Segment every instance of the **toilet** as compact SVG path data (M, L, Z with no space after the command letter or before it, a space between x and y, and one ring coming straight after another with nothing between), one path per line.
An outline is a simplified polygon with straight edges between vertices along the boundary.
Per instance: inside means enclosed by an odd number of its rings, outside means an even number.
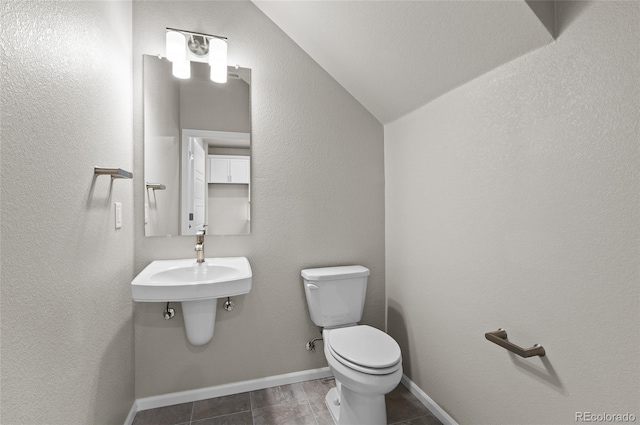
M336 381L336 387L329 391L325 399L335 423L339 425L387 425L385 395L393 390L400 382L402 375L402 363L400 347L394 339L387 334L373 327L358 324L362 316L369 270L362 265L316 268L302 270L304 289L311 319L317 326L322 327L325 357Z

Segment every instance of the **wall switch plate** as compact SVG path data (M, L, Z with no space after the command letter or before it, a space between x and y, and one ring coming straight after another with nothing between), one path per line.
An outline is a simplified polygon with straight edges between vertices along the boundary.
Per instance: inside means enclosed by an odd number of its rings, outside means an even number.
M115 228L118 229L122 228L122 203L118 202L114 202L115 216Z

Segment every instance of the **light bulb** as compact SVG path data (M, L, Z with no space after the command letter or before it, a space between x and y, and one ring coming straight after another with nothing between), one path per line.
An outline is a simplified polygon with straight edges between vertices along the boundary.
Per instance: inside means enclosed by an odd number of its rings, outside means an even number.
M218 83L227 83L227 44L225 40L217 38L211 38L209 41L209 64L211 68L210 75L211 80Z
M187 59L186 46L186 41L185 37L182 33L174 31L166 31L166 56L169 61L174 62L182 62Z

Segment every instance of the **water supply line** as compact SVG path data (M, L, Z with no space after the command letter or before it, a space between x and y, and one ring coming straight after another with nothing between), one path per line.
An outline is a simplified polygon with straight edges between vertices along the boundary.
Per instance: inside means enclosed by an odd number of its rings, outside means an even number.
M169 320L172 319L175 315L175 309L170 307L170 302L167 302L166 307L163 313L163 316L165 320Z
M230 297L227 297L227 299L224 303L223 307L225 311L230 311L234 308L235 304L233 301L231 301Z
M305 347L307 351L314 352L315 350L315 342L318 341L323 341L323 338L319 337L321 338L315 338L307 342Z

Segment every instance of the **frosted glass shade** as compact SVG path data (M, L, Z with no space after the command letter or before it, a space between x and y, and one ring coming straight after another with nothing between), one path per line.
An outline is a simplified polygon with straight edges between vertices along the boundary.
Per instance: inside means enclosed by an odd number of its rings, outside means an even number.
M166 31L166 56L169 61L174 62L184 62L187 58L186 45L186 41L185 37L182 33L174 31Z
M226 83L227 79L227 44L225 40L217 38L212 38L208 41L210 42L209 51L209 64L211 68L210 75L211 80L218 83Z

